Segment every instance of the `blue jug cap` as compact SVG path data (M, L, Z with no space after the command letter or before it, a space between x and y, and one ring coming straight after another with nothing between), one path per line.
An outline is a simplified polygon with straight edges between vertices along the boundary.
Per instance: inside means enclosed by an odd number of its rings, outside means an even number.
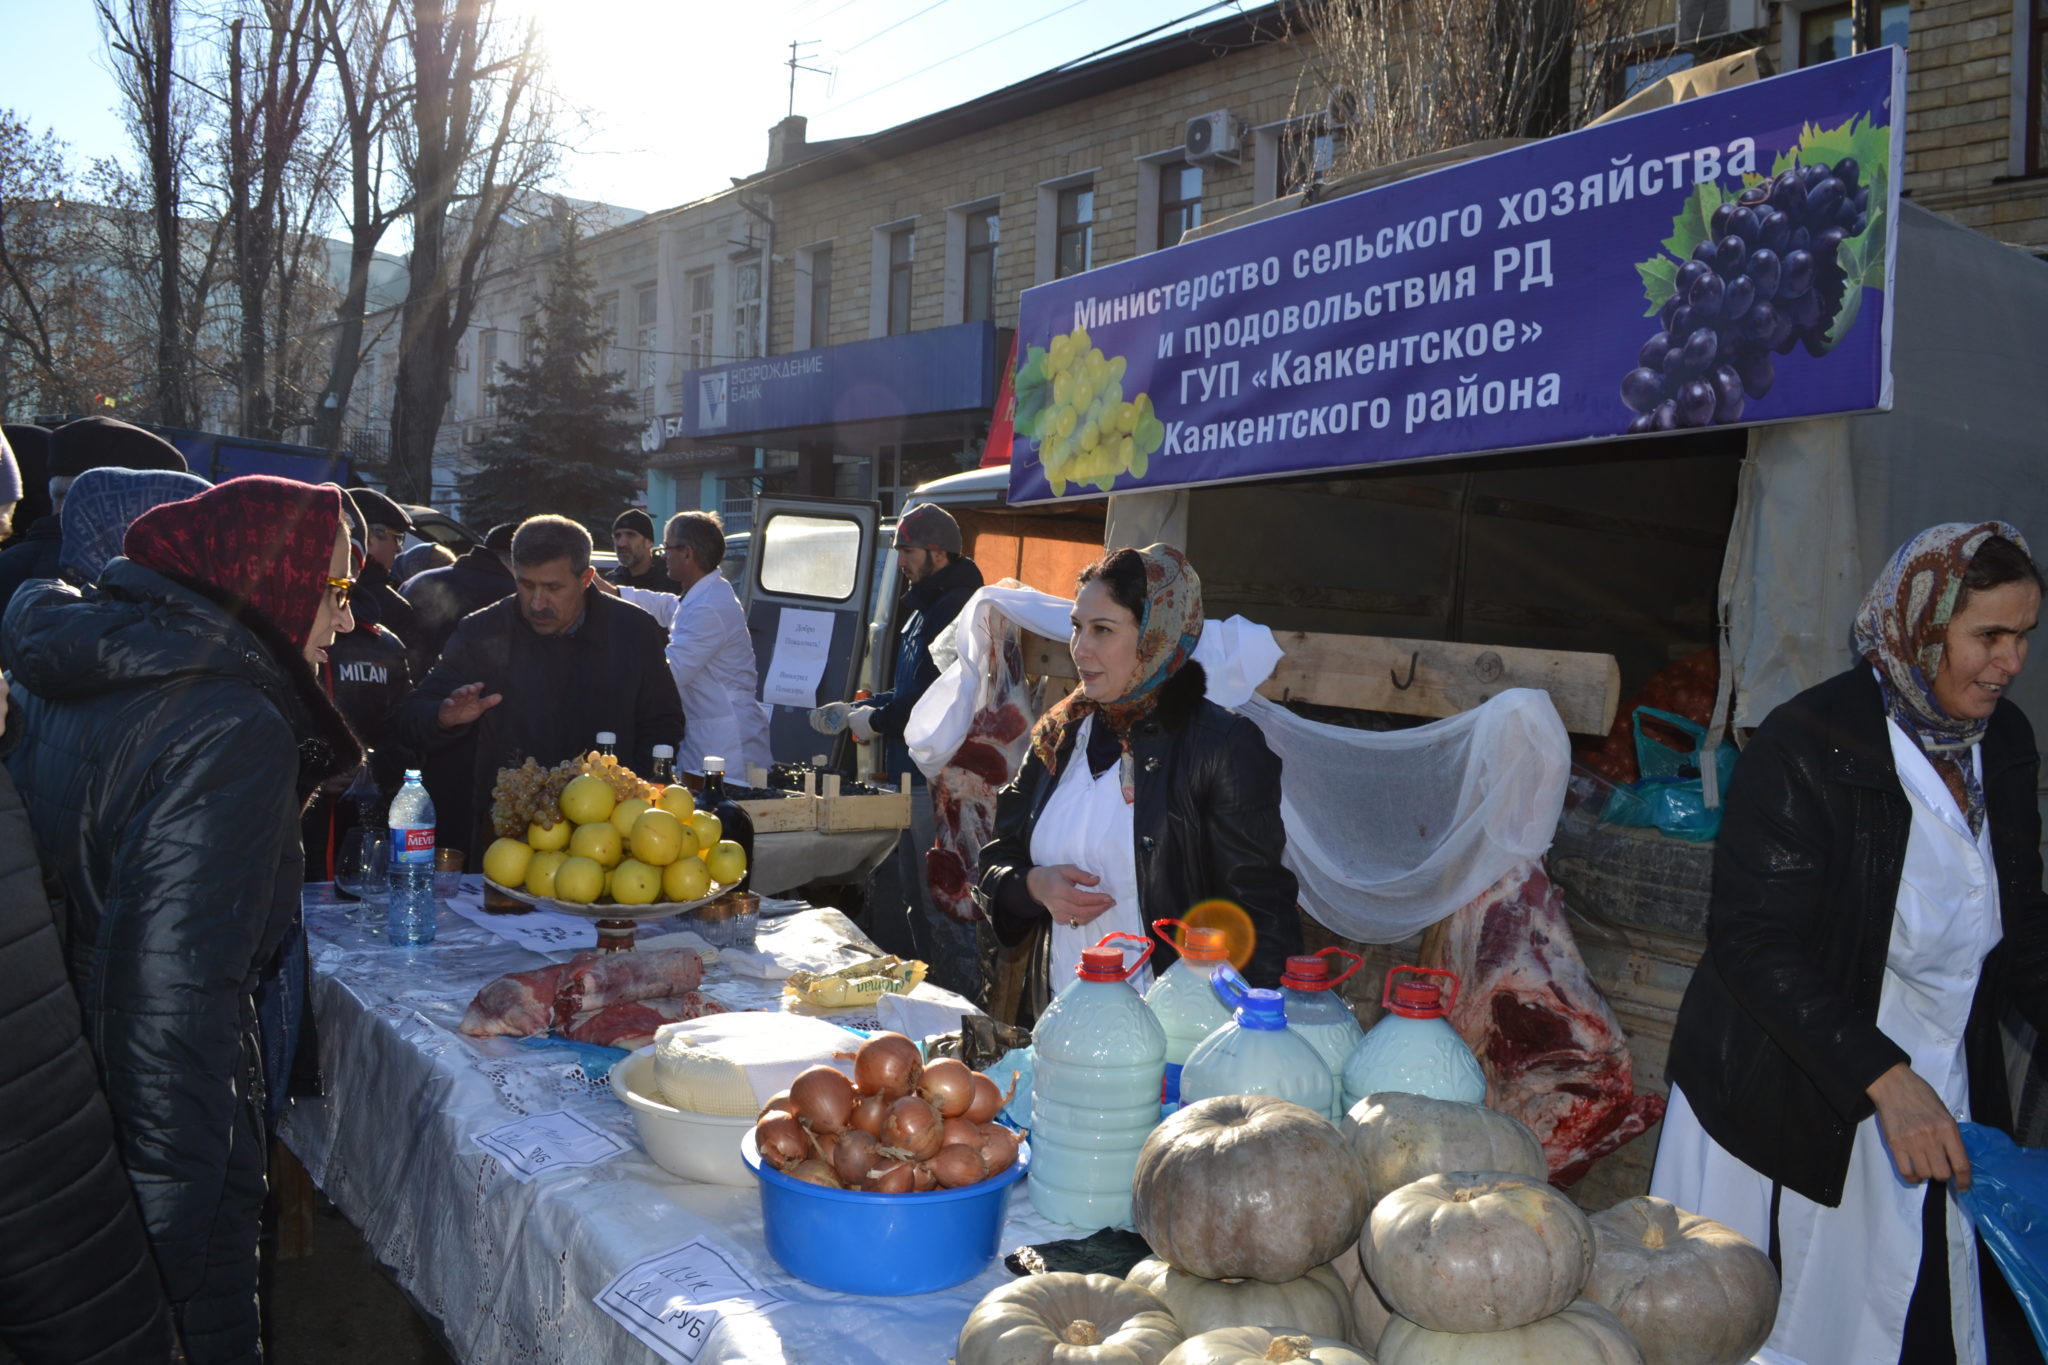
M1259 1031L1281 1031L1287 1027L1284 997L1280 991L1252 987L1246 991L1235 1012L1235 1020L1239 1027Z

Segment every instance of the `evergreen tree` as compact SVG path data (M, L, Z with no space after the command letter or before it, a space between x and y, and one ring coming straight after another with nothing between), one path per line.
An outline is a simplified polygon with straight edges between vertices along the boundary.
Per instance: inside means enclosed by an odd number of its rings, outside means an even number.
M601 546L608 543L612 519L629 501L639 481L640 432L635 399L622 387L620 375L599 368L608 338L600 329L590 276L581 259L574 224L564 215L560 221L561 246L550 269L547 292L522 364L499 366L500 377L488 386L498 405L499 421L478 453L479 467L463 481L466 519L480 527L550 512L588 525Z

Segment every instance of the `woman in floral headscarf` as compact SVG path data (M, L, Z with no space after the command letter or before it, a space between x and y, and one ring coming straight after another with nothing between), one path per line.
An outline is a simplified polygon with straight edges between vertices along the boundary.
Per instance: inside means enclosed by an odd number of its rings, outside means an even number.
M2010 1007L2048 1033L2048 901L2043 898L2034 732L2004 692L2021 670L2042 605L2042 580L2019 532L2002 522L1932 526L1898 549L1855 619L1856 667L1776 708L1754 735L1732 780L1716 855L1707 949L1681 1007L1667 1069L1673 1083L1652 1192L1730 1225L1773 1253L1784 1283L1770 1348L1810 1363L2037 1359L2002 1276L1979 1274L1978 1241L1946 1190L1968 1188L1970 1174L1957 1119L2011 1129L1999 1024Z
M1228 899L1248 913L1257 940L1245 973L1254 985L1276 987L1287 956L1302 951L1295 878L1280 862L1286 839L1280 816L1280 764L1253 723L1207 700L1202 667L1190 659L1203 621L1200 580L1178 549L1158 545L1112 551L1080 574L1069 640L1081 685L1039 719L1023 769L998 798L993 842L983 849L975 897L1008 945L1036 936L1026 1014L1032 1018L1072 978L1082 950L1112 931L1149 935L1149 920L1182 914L1205 899ZM1160 972L1175 959L1171 947L1160 945L1149 968ZM1148 974L1132 978L1142 991Z

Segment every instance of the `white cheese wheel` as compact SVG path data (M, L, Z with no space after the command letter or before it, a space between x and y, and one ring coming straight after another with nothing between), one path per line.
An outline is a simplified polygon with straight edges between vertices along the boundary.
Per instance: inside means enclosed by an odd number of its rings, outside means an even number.
M813 1065L830 1064L852 1076L852 1056L863 1040L858 1034L816 1018L779 1012L749 1011L722 1014L665 1025L657 1030L652 1061L655 1085L667 1102L679 1109L704 1114L751 1116L802 1072Z

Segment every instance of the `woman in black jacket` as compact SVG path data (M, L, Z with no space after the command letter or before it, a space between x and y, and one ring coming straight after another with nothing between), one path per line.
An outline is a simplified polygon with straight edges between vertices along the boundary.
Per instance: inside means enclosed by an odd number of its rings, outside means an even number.
M1998 1025L2011 1006L2048 1030L2048 902L2042 895L2036 747L2030 724L2003 692L2021 670L2042 603L2042 580L2016 530L1994 522L1933 526L1900 548L1865 600L1854 633L1861 664L1777 707L1757 730L1733 776L1716 852L1707 949L1681 1006L1667 1067L1673 1086L1652 1192L1735 1227L1781 1260L1785 1287L1771 1347L1815 1365L1828 1362L1985 1360L1987 1328L1993 1360L2033 1358L2024 1327L2004 1338L2009 1299L1997 1274L1985 1276L1981 1312L1975 1238L1945 1193L1970 1181L1957 1118L2011 1129Z
M1158 545L1112 551L1080 574L1070 642L1081 686L1040 718L1018 778L998 796L993 841L983 848L974 896L1007 945L1035 936L1025 1023L1072 979L1080 951L1111 931L1148 935L1151 919L1182 915L1206 899L1228 899L1249 914L1257 939L1245 973L1254 985L1276 987L1287 957L1302 950L1296 879L1280 862L1286 839L1280 815L1280 764L1253 723L1205 699L1204 671L1190 659L1202 625L1200 579L1178 550ZM1150 962L1155 973L1172 964L1174 951L1162 943Z
M9 762L39 842L63 873L67 967L112 1107L118 1143L187 1358L194 1365L258 1360L257 1247L264 1184L263 1085L252 992L300 910L299 810L316 785L360 762L360 751L314 673L337 629L348 626L349 548L338 489L254 476L145 512L93 590L40 581L23 588L5 614L6 651L23 696L25 735Z

